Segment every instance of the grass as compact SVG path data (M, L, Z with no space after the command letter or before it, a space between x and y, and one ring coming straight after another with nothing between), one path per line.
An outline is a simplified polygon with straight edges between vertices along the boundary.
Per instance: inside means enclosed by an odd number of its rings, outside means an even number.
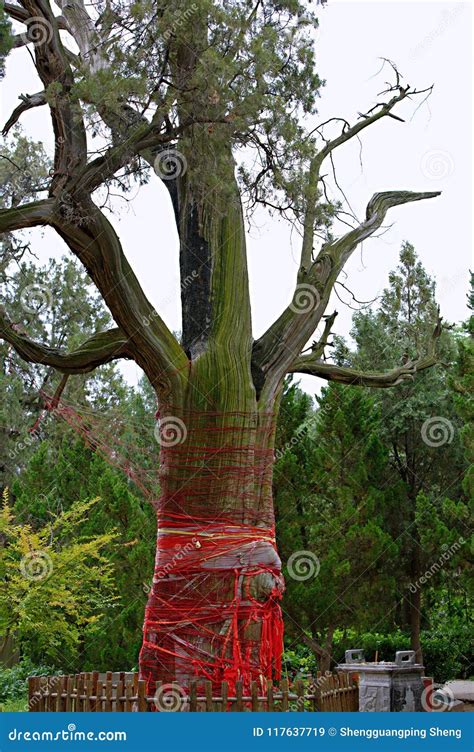
M0 712L28 712L28 702L26 698L21 699L14 699L5 701L0 704Z

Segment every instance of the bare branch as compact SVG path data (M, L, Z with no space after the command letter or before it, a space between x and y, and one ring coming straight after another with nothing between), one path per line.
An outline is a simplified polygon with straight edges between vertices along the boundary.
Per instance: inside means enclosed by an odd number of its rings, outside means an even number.
M288 371L292 373L302 373L319 377L327 380L345 384L381 388L386 388L394 386L406 381L413 381L416 374L439 363L436 346L442 331L442 319L439 317L433 333L428 351L424 356L418 359L408 361L400 366L384 372L366 372L321 361L318 353L309 355L303 355L296 359Z
M325 251L330 254L336 264L341 268L354 250L363 240L371 236L382 224L389 209L395 206L440 196L440 191L432 192L388 191L375 194L369 202L366 209L366 218L364 222L337 240L325 247Z
M366 219L363 223L332 243L326 243L309 269L304 268L300 270L292 302L261 338L255 343L253 355L254 373L260 373L260 381L266 381L266 389L275 390L281 378L291 365L296 355L304 346L315 330L327 306L332 289L345 263L360 242L374 233L381 225L390 207L441 195L439 192L388 191L374 195L367 206Z
M421 90L413 89L409 86L403 87L399 83L388 88L384 93L396 91L396 93L389 101L378 103L366 113L360 113L360 121L349 127L345 124L340 135L332 140L327 141L323 149L319 151L315 158L321 164L324 159L335 149L348 141L375 122L387 116L399 121L404 122L402 118L393 114L392 111L401 101L412 96L431 93L433 86L431 86Z
M319 340L315 340L310 347L312 359L318 359L324 355L324 351L328 344L328 340L331 333L331 329L338 314L335 310L331 315L322 317L325 319L325 324L323 332Z
M31 95L20 95L21 104L16 107L5 124L2 130L2 135L6 136L11 129L17 122L22 114L29 109L46 104L46 99L45 92L42 91Z
M0 211L0 233L42 225L48 225L54 227L83 265L101 293L116 322L129 341L128 351L145 371L155 385L167 392L170 382L178 380L186 372L188 361L180 345L144 294L124 254L119 240L111 225L90 199L68 205L67 194L63 190L60 201L49 199Z
M63 353L58 350L36 342L32 340L15 325L0 306L0 336L10 344L23 359L29 362L50 366L65 374L73 374L90 372L99 366L116 359L132 357L127 349L128 340L121 330L117 328L95 334L76 349L68 353Z
M302 358L294 363L289 372L294 372L312 375L328 380L344 384L380 388L392 387L407 380L413 381L414 377L417 372L437 364L437 358L433 357L422 362L408 362L402 366L390 370L386 372L364 372L349 368L339 366L319 360L313 361L309 358Z
M49 224L52 218L54 203L53 199L46 199L1 210L0 211L0 233L5 232L10 232L31 227Z

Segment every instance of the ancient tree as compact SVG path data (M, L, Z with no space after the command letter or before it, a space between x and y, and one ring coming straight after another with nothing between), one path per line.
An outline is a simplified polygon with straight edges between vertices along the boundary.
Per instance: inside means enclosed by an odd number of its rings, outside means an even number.
M13 38L13 47L28 45L43 89L24 96L4 127L6 134L30 107L48 107L54 133L54 165L36 200L18 200L0 213L3 234L44 225L54 229L86 269L114 318L115 328L98 332L73 351L60 351L33 340L1 310L0 333L26 361L53 366L64 378L121 358L133 359L143 370L157 394L160 442L160 497L157 501L158 541L154 582L146 613L140 671L149 680L176 681L185 685L191 675L230 680L269 677L279 668L282 632L279 602L283 589L280 561L275 547L271 490L274 432L283 382L287 373L303 373L345 384L384 388L395 386L436 362L435 333L431 350L386 372L361 372L333 364L324 355L336 314L324 316L332 289L351 255L360 243L378 231L391 207L434 197L437 193L391 190L375 194L368 203L365 218L338 236L330 229L341 208L328 199L325 178L337 149L383 119L399 120L398 107L405 100L430 93L407 86L393 65L392 80L373 107L351 123L339 118L317 125L315 104L321 83L315 71L311 35L316 20L302 3L294 2L149 2L58 0L59 16L47 0L25 0L5 4L6 13L24 29ZM182 334L178 341L146 297L128 261L116 230L104 210L109 188L146 180L153 167L171 196L180 243ZM258 341L252 337L244 213L261 203L294 223L301 236L301 255L292 301ZM151 251L166 253L157 234L147 240Z

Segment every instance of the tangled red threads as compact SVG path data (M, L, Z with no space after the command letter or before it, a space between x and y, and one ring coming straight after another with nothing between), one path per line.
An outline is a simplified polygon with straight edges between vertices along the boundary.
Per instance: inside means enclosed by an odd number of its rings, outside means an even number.
M160 461L153 464L153 457L133 454L133 433L144 428L121 424L120 416L112 411L102 417L84 408L76 408L61 399L54 409L89 445L130 477L158 510L158 535L154 576L145 615L143 643L140 655L140 674L146 679L149 696L154 694L157 681L179 683L186 691L192 678L207 678L216 683L227 681L231 693L240 679L248 690L251 680L279 679L283 639L283 624L279 603L283 590L280 561L275 547L272 492L273 443L276 416L270 413L182 411L178 416L162 405L157 415ZM154 428L151 424L144 429L151 434Z
M250 681L280 677L283 630L283 625L279 603L282 591L279 559L275 547L274 530L235 524L229 520L220 520L218 524L207 518L191 521L185 514L160 518L154 581L145 616L144 639L140 662L142 674L149 682L149 691L153 691L157 665L161 676L168 671L176 681L185 683L190 676L209 678L214 682L228 681L230 691L234 690L236 680L241 679L248 688ZM255 588L256 578L260 578L259 587Z

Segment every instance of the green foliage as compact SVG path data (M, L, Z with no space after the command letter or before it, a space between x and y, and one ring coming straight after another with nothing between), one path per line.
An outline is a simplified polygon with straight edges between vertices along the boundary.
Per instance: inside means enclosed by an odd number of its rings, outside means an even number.
M18 125L12 133L12 137L2 146L2 159L0 159L0 207L5 208L14 207L27 201L37 199L39 189L45 185L51 165L42 143L33 141L23 135Z
M362 391L354 392L336 385L323 390L316 413L311 413L307 397L296 386L290 386L283 395L279 440L286 436L288 444L278 448L275 472L275 499L279 545L283 560L290 563L292 554L298 560L299 552L308 552L319 559L319 570L315 575L301 580L295 579L292 567L287 565L284 609L289 612L288 631L297 637L302 627L321 645L336 626L367 625L385 617L393 600L394 585L393 566L398 549L384 529L386 510L386 496L380 489L387 458L376 431L378 416L372 397Z
M11 318L18 328L27 330L31 337L54 348L72 349L94 332L110 326L110 317L91 285L85 273L79 269L76 263L68 259L52 260L42 268L22 261L16 270L2 279L1 290L2 298ZM64 426L51 417L31 432L44 405L39 393L41 388L53 393L51 369L24 362L5 342L0 341L2 368L0 372L0 452L3 460L0 472L0 487L11 486L15 477L45 436L55 436L60 442L65 430ZM70 382L67 393L69 400L77 402L88 402L91 407L115 406L128 396L129 391L114 364L107 364L90 375L76 376Z
M474 313L462 327L462 335L458 340L458 351L454 370L450 383L454 393L453 398L456 411L463 424L460 434L466 460L468 466L463 481L463 490L467 499L474 500L474 367ZM474 311L474 276L471 272L470 289L468 296L468 305L470 310Z
M284 389L277 438L274 490L279 546L285 566L287 588L283 603L286 620L288 665L296 672L312 649L319 668L325 649L339 662L346 648L364 647L372 660L377 649L380 659L392 660L396 650L410 648L411 594L421 594L421 642L427 667L437 680L467 674L470 654L467 637L471 589L469 532L472 471L468 470L472 448L472 340L465 325L464 333L445 329L438 344L444 365L417 374L415 381L387 390L371 390L333 385L323 388L314 411L311 400L290 382ZM384 291L377 311L356 313L353 320L354 352L341 340L336 341L335 362L369 370L383 370L422 353L430 343L437 317L434 285L418 260L412 246L403 245L399 266L390 276L390 286ZM319 558L317 575L301 580L295 579L288 562L302 551ZM440 417L447 428L439 443L431 442L426 422Z
M226 170L224 156L232 149L238 162L241 185L254 206L257 201L275 205L289 204L297 216L302 211L301 186L315 144L301 123L316 111L317 100L322 83L315 70L314 31L319 22L309 4L297 0L251 4L246 0L227 2L173 0L158 7L152 2L127 3L114 0L98 4L97 32L107 38L107 66L97 66L93 73L77 70L73 96L88 106L92 133L97 133L96 109L105 106L122 117L124 103L129 103L137 111L155 114L157 121L164 117L173 124L194 119L198 122L178 140L177 147L186 159L188 178L194 179L209 194L218 183L220 196L225 188L221 167ZM326 222L326 210L331 213L332 207L322 201L319 220L322 227ZM202 169L210 152L213 156L214 169ZM143 166L138 164L129 168L141 178Z
M0 669L0 708L4 711L23 710L27 710L27 680L29 676L43 676L57 674L59 669L50 666L34 664L27 658L23 658L21 662L10 668Z
M300 644L292 644L291 648L285 648L282 658L282 674L292 680L309 676L315 676L317 672L318 668L315 655L307 646Z
M104 549L114 541L115 536L113 532L91 537L83 534L82 527L97 499L75 503L66 511L51 516L47 524L35 530L28 524L22 524L16 520L8 502L8 495L5 491L4 502L0 516L0 532L3 544L0 550L0 575L3 583L0 599L0 634L5 635L13 634L21 647L27 646L27 654L35 661L45 660L59 666L74 660L78 654L83 633L97 634L101 615L115 604L115 599L111 565L104 554Z
M91 508L82 527L82 533L90 537L104 534L115 535L103 552L111 569L111 575L117 597L115 603L102 614L100 629L83 634L80 669L117 670L132 666L139 651L143 613L152 572L156 533L156 518L151 505L140 498L120 471L110 467L103 458L86 447L80 438L73 438L68 431L59 444L47 440L41 443L14 487L16 512L33 525L42 524L62 510L68 510L77 496L88 499L99 493L100 501Z
M444 623L438 622L431 629L422 631L423 658L426 675L434 677L436 682L442 683L455 678L472 678L472 629L469 624L455 616L452 610ZM389 633L369 631L361 631L352 628L336 631L334 635L332 657L335 665L344 662L346 649L363 649L367 661L393 661L397 650L410 650L410 633L395 629ZM286 648L283 655L283 673L291 679L314 676L318 669L318 663L308 646L291 642L291 647Z
M2 6L0 6L0 79L4 77L5 60L12 47L13 41L11 31L11 23Z
M436 682L442 683L455 678L472 678L472 627L451 615L444 624L437 624L431 629L422 631L421 638L423 649L423 661L426 675L434 677ZM396 629L389 633L369 632L360 632L354 629L342 630L334 634L333 655L335 663L344 662L345 651L349 649L364 649L366 660L393 661L396 650L410 650L410 633Z
M325 387L315 402L289 380L284 390L277 433L274 484L277 534L288 586L282 606L286 621L285 671L291 677L313 674L322 667L320 652L328 649L334 661L342 661L345 649L363 647L367 656L391 661L396 650L410 648L406 595L415 578L422 577L422 641L426 670L439 681L469 674L469 551L467 531L472 478L467 467L472 455L472 350L471 323L457 330L443 332L440 347L445 366L419 374L414 382L378 392L335 385ZM23 365L5 348L5 370L0 376L2 448L8 460L3 479L13 481L14 509L5 508L2 518L8 540L1 559L8 585L0 610L3 628L15 632L25 661L46 661L56 670L124 670L135 665L141 638L141 622L153 565L156 521L154 511L123 474L52 418L32 437L27 430L40 410L35 385L49 376L47 370ZM379 370L423 351L431 336L437 311L433 284L408 245L402 249L400 267L391 276L379 310L354 316L354 352L342 341L337 342L336 361ZM88 333L108 325L108 316L74 266L62 261L39 271L25 265L6 291L9 306L20 325L32 327L35 336L52 344L73 346ZM149 420L155 409L153 392L145 382L131 391L111 365L91 377L75 377L69 397L109 419L109 435L116 435L135 450L145 471L156 478L157 449ZM53 574L45 581L24 582L18 575L20 561L29 550L41 547L54 563ZM25 311L19 303L22 287L38 281L52 291L52 304L37 314ZM437 448L426 444L421 433L426 420L439 414L453 425L453 438ZM302 580L293 578L288 565L291 555L307 551L318 560L318 575ZM27 668L6 675L5 708L25 703L19 687ZM422 554L415 576L412 559L414 534Z
M31 431L43 408L39 390L41 386L52 393L50 369L23 363L6 344L0 344L4 366L0 374L0 448L2 459L1 486L12 486L15 516L36 532L74 504L78 498L91 500L100 495L101 500L91 507L81 527L81 535L93 537L114 533L115 538L105 545L103 553L112 568L117 600L102 612L100 626L80 629L80 653L72 649L66 659L69 670L93 669L120 670L135 664L140 645L143 612L152 571L157 524L154 511L119 469L112 468L102 456L96 454L59 419L50 413ZM92 332L110 326L109 315L91 287L86 276L68 259L40 267L22 263L17 273L11 275L3 290L10 314L18 326L27 327L33 337L54 347L73 348ZM133 392L111 363L89 375L73 377L68 384L66 398L74 404L81 404L86 414L104 415L101 426L110 438L119 434L133 461L157 480L158 449L153 433L154 395L143 385ZM22 653L36 660L37 644L22 642ZM27 297L27 308L21 303L29 289L38 289L42 295Z
M425 572L430 570L445 550L462 537L468 539L468 511L460 482L466 467L461 438L462 423L456 408L451 376L456 367L457 335L447 328L442 332L438 347L443 364L418 374L415 379L389 390L380 390L374 397L381 416L379 436L389 452L389 469L386 480L397 492L397 514L390 520L389 531L399 545L400 554L397 565L399 576L399 599L410 599L414 584L422 591L455 572L460 560L468 551L464 545L459 554L448 559L428 582L422 580ZM427 350L436 323L437 309L434 284L420 263L412 246L406 242L401 250L399 267L390 276L390 286L384 291L378 311L358 313L354 316L352 334L358 348L353 354L346 351L345 357L351 364L368 369L386 369ZM407 612L407 622L401 614L401 626L406 627L409 616Z

